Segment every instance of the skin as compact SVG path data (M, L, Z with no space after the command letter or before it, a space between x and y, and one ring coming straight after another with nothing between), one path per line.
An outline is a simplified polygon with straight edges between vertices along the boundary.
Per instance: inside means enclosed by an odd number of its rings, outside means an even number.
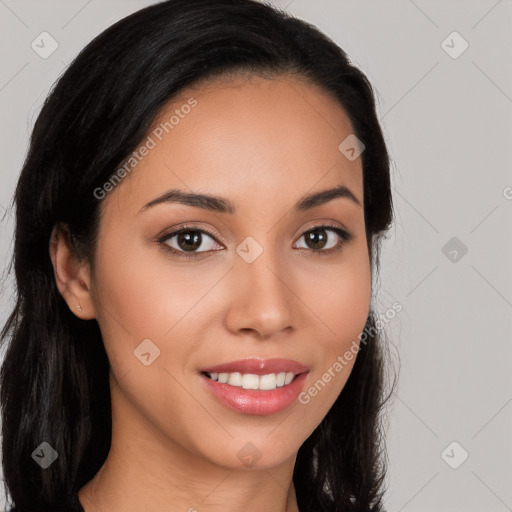
M99 473L78 492L85 512L145 511L149 500L152 509L209 512L262 511L291 512L298 511L292 477L298 449L323 419L344 386L356 359L348 363L306 406L297 401L284 411L268 416L243 414L227 408L206 390L198 373L204 367L248 357L284 357L306 364L310 369L304 389L316 382L351 345L364 328L370 307L371 275L364 220L361 157L350 162L337 147L354 130L342 107L320 88L286 75L271 80L258 77L224 78L186 90L163 109L154 126L194 96L198 103L102 202L100 230L94 265L77 257L70 249L62 230L56 229L49 247L58 287L74 314L83 319L97 318L109 358L113 432L111 450ZM160 204L139 213L144 204L174 188L223 196L236 204L237 214L213 212L175 203ZM216 241L205 233L195 261L174 256L155 240L183 222L214 230ZM340 252L323 253L302 236L312 227L329 221L353 235ZM348 186L361 205L340 197L298 214L290 209L303 195L341 185ZM249 235L261 245L263 253L250 265L236 253L236 247ZM134 349L146 338L160 349L160 356L146 367L134 355ZM252 468L246 468L236 454L248 441L257 447L262 456ZM334 231L315 231L328 237L327 248L344 242ZM166 243L185 253L176 236Z

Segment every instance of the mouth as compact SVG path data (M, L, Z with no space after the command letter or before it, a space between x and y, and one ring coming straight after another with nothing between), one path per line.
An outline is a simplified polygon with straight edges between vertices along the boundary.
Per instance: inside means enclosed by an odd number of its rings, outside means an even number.
M223 364L201 370L200 375L208 391L212 393L221 403L231 409L245 414L260 415L267 415L276 413L288 407L294 402L304 386L305 381L309 373L309 367L295 361L284 359L269 359L265 360L253 358Z
M220 383L249 390L261 390L265 391L272 390L285 386L289 384L303 373L286 372L272 373L260 375L248 373L243 374L239 372L210 372L200 372L210 379Z

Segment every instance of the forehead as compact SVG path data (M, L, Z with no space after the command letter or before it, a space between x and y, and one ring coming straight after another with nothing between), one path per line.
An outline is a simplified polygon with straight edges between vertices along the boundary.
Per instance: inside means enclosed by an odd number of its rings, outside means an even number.
M112 195L134 214L147 202L168 189L178 189L208 192L228 197L240 207L255 208L265 197L269 204L284 203L293 204L298 197L309 191L319 190L344 184L349 188L362 204L363 200L361 158L349 161L339 149L340 143L354 132L351 121L340 104L321 88L290 76L284 76L268 79L253 75L235 78L221 78L185 89L162 108L139 147L147 146L143 157L139 159Z

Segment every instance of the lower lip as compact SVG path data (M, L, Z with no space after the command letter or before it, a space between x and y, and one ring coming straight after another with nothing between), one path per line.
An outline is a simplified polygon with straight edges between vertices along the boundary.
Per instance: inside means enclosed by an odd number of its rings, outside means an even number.
M289 407L297 398L304 386L304 381L309 373L302 373L295 377L294 380L287 385L270 390L256 390L246 389L219 382L209 378L203 374L200 375L208 389L225 405L233 410L246 414L255 415L269 415L277 413Z

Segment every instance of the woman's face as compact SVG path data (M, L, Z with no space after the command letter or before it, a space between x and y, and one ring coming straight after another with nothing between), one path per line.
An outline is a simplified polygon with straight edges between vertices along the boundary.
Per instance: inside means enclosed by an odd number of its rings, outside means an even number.
M354 354L370 308L371 276L364 221L362 163L349 148L352 139L338 146L354 132L348 117L338 103L320 89L289 77L270 80L255 77L216 81L205 86L188 89L164 108L138 150L137 165L125 166L126 175L102 201L102 216L90 292L110 362L114 431L123 432L154 453L185 454L228 468L271 467L290 459L325 416L346 383L354 363L345 353ZM292 367L278 361L276 366L257 368L236 364L228 373L228 383L215 382L202 373L206 369L247 358L292 360L302 366ZM296 210L295 205L309 195L343 186L350 191L308 202ZM302 374L284 387L278 373ZM186 194L201 194L224 199L187 199ZM171 200L154 201L171 191L181 191ZM171 235L185 223L189 232ZM239 379L237 373L258 375ZM260 385L274 389L244 389ZM336 229L349 233L347 241Z

